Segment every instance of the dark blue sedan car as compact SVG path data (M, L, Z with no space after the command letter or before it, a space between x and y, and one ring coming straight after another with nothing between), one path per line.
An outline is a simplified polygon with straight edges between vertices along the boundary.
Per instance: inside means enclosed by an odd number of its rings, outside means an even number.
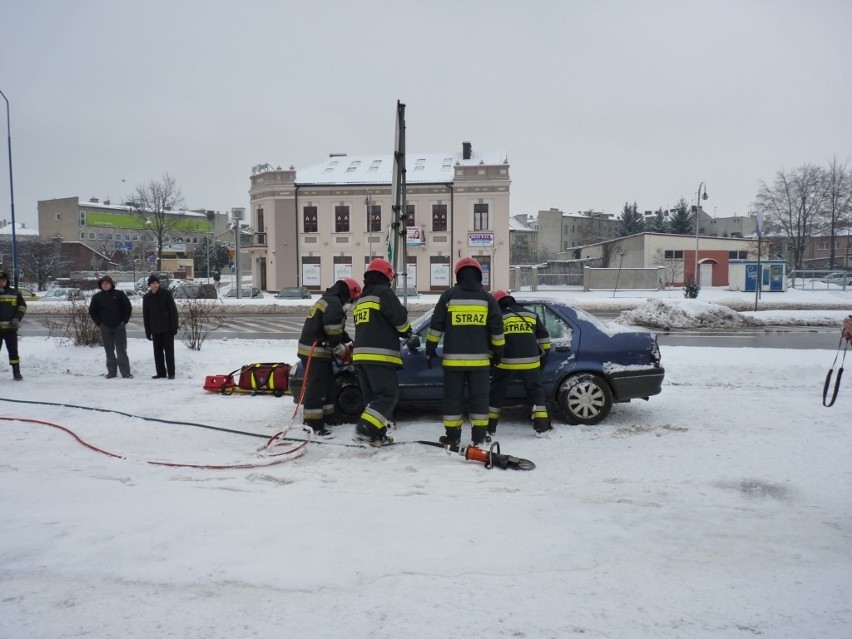
M536 312L544 322L550 335L552 347L543 372L544 388L554 419L560 414L569 424L596 424L608 416L614 402L627 402L633 399L646 399L661 392L664 370L660 365L660 353L655 333L609 326L583 311L557 300L522 300L524 306ZM443 374L441 365L427 368L424 345L431 314L431 310L412 323L413 335L402 344L401 350L404 366L399 372L400 406L440 406L443 398ZM363 409L363 400L353 366L336 366L337 384L337 410L344 419L355 421ZM526 394L520 381L514 381L508 390L506 405L526 404ZM295 397L299 396L303 374L300 362L293 369L290 381L290 389ZM440 358L443 349L439 344L438 353Z

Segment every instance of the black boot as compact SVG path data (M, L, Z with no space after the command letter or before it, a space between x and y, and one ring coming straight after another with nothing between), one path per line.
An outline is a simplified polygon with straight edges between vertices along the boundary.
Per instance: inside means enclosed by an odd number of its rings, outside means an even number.
M471 433L471 437L473 445L477 446L482 444L486 442L486 438L487 430L486 426L472 426Z
M23 380L23 378L20 372L20 365L18 364L12 364L13 375L13 379L17 381L19 381Z
M445 446L457 446L460 444L461 434L461 427L445 427L446 435L439 437L439 442Z
M310 427L313 431L315 436L320 437L331 437L332 435L331 431L327 430L323 424L322 419L306 419L304 421L305 425Z

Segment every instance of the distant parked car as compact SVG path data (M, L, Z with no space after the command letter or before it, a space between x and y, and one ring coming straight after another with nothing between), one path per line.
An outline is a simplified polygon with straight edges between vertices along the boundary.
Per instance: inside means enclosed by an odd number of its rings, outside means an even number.
M407 289L407 297L419 297L419 293L415 287L409 286ZM397 287L395 290L397 297L402 298L406 289L402 287Z
M189 283L185 283L178 286L171 291L175 299L217 299L218 297L215 285L209 284Z
M78 288L53 288L48 290L41 299L45 301L56 301L79 300L84 299L85 296L82 290Z
M846 286L852 285L852 273L834 272L820 279L827 284L834 284L839 286L843 286L845 282Z
M613 404L639 398L644 399L660 393L665 371L660 365L661 356L656 335L650 332L608 326L583 311L554 300L522 300L523 305L537 313L544 322L550 335L552 347L543 370L543 383L547 400L553 408L552 416L561 415L569 424L597 424L609 414ZM443 373L441 365L427 366L424 347L432 312L428 311L412 324L412 336L401 344L403 367L399 372L399 405L411 407L424 406L440 406L443 398ZM336 409L341 418L355 421L363 410L363 398L353 366L335 365ZM526 394L520 380L514 380L506 394L507 404L522 404L526 402ZM300 361L292 370L290 388L294 397L299 396L303 379L303 368ZM438 356L442 356L442 343L438 347Z
M276 298L281 299L311 299L311 294L307 288L302 286L298 286L296 287L287 287L283 288L276 294Z
M25 301L34 301L39 299L29 288L18 287L18 290Z
M263 294L259 288L254 287L250 288L245 288L241 289L241 298L247 298L245 299L256 298L262 298ZM231 298L236 298L237 294L237 289L233 288L226 293L226 297Z

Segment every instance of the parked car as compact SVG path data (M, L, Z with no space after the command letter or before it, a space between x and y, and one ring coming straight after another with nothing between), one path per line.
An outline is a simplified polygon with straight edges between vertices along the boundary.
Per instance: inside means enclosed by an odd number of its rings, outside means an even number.
M279 290L275 297L279 299L311 299L311 294L307 288L302 286L298 286L296 287L286 287Z
M241 298L247 298L245 299L256 298L262 298L263 294L259 288L254 287L250 288L241 288ZM232 298L236 298L236 294L237 292L236 288L231 288L227 293L225 297Z
M834 272L820 279L821 281L829 284L833 284L839 286L848 285L846 286L852 285L852 273Z
M134 287L139 294L144 295L149 289L148 283L147 281L150 274L148 274L136 280ZM170 277L164 274L159 275L161 289L162 288L169 289L172 281Z
M554 419L560 414L569 424L597 424L609 414L613 404L640 398L645 399L660 393L665 371L660 365L661 357L656 335L652 332L607 326L583 311L554 300L524 300L523 304L541 317L549 331L552 347L543 372L544 388ZM399 406L440 406L443 398L443 373L441 365L427 367L424 348L431 314L431 310L412 323L412 336L400 346L404 366L399 373ZM337 398L336 409L343 419L355 421L363 409L363 400L354 367L337 365L335 369ZM514 380L507 392L507 405L526 403L526 393L520 381ZM303 368L300 361L292 370L290 388L296 398L301 391ZM442 343L438 348L438 357L442 355Z
M34 294L30 289L22 287L18 287L18 290L22 296L25 301L34 301L40 298Z
M400 286L395 288L395 292L398 298L403 298L405 291L407 290L407 296L410 298L415 297L419 297L419 293L415 287L411 286L404 288Z
M217 299L218 295L215 286L211 284L197 283L185 283L171 290L175 299Z
M41 299L45 301L56 301L79 300L84 299L85 296L82 290L78 288L52 288L43 295Z

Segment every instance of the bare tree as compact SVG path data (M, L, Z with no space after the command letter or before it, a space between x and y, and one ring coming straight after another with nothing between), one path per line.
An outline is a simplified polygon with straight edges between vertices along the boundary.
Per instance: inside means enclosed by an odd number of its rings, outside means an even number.
M50 277L55 276L67 268L69 264L67 260L63 259L57 245L52 241L27 242L21 242L18 247L18 257L21 271L26 277L28 281L35 281L39 290L44 290Z
M808 240L813 237L815 228L819 221L825 198L824 171L819 167L807 164L792 172L777 171L772 187L761 181L757 197L757 207L764 213L768 226L774 227L780 230L793 246L793 262L796 269L801 269Z
M835 240L839 229L846 229L848 234L852 217L852 173L845 163L839 164L835 155L824 174L825 197L823 213L824 222L826 227L825 232L829 235L830 257L829 268L835 268Z
M165 238L171 234L181 222L181 217L172 213L182 207L184 203L181 191L173 177L166 173L159 182L152 179L145 185L138 185L135 192L129 199L137 214L143 220L143 228L154 236L157 255L157 270L161 268L163 246Z
M683 269L684 263L683 258L666 258L663 249L657 249L654 255L654 264L664 268L665 287L671 287L675 282L679 282L683 280Z

